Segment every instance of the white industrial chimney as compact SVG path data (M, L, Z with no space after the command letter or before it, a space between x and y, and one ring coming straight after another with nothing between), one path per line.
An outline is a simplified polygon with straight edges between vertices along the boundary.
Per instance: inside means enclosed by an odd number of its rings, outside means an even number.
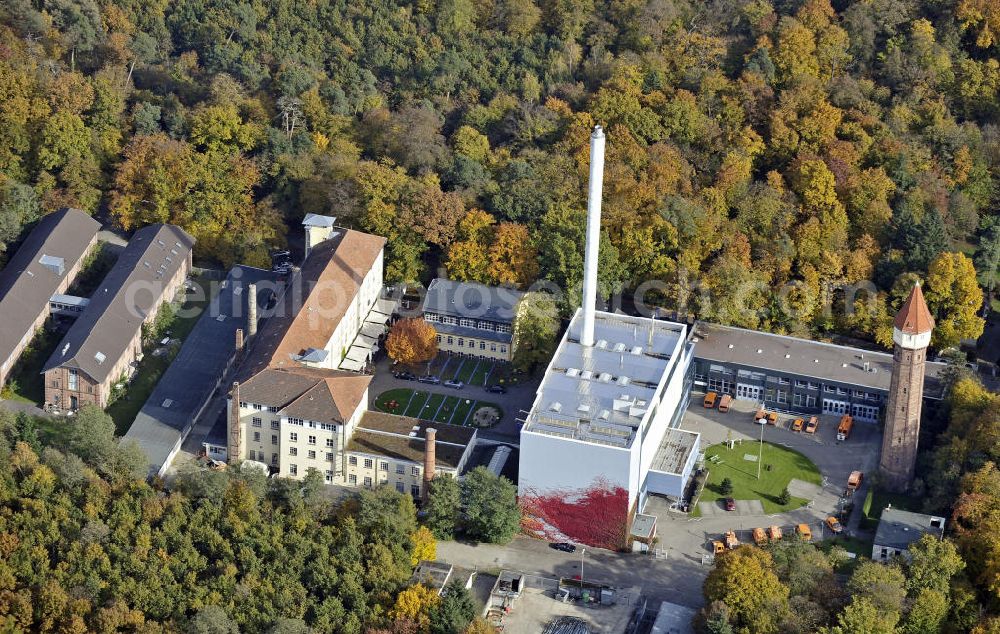
M605 137L602 128L598 124L591 135L588 207L585 253L585 266L583 282L583 324L580 339L581 346L594 346L595 317L598 277L598 259L601 225L601 203L602 199Z

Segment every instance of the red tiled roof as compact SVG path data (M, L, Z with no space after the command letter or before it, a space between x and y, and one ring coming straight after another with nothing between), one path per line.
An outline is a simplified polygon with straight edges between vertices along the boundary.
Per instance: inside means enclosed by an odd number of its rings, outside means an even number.
M915 284L909 296L895 317L894 327L903 333L912 335L930 332L934 326L934 320L928 308L919 284Z

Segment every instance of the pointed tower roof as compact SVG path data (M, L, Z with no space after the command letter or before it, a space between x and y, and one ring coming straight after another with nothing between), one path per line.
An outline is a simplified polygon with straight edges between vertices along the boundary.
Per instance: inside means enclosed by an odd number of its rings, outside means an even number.
M914 286L909 296L894 319L894 327L903 333L913 335L931 332L934 326L934 320L929 311L918 281Z

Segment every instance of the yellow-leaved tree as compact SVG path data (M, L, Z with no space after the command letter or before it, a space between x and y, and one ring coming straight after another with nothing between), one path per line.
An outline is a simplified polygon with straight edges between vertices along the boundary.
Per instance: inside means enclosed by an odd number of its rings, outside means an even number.
M431 360L437 354L437 334L433 326L421 318L410 318L397 321L392 327L386 341L386 349L389 356L396 362L411 365Z

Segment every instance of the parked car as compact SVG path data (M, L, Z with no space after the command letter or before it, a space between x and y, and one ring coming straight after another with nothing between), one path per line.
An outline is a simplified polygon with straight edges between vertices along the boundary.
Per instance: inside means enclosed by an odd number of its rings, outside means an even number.
M550 547L556 550L568 553L574 553L576 550L576 545L566 542L558 542L550 544Z
M464 382L457 380L445 380L443 384L447 387L457 389L461 389L465 386Z
M816 433L818 426L818 419L816 416L812 416L806 425L805 429L805 433L809 433L812 434Z
M791 426L791 431L798 432L802 431L804 420L801 418L796 418L793 422Z
M436 384L440 384L441 382L440 378L436 376L432 375L422 375L417 378L417 381L423 383Z
M728 497L730 498L725 498L724 502L726 511L736 511L736 503L734 498Z
M402 371L398 372L393 372L394 377L398 379L403 380L411 381L416 379L416 376L410 372L406 371Z
M507 392L506 388L502 385L491 385L484 388L488 393L504 394Z
M836 517L831 516L826 519L826 525L833 533L838 534L842 532L843 528L840 522Z
M811 530L808 524L803 523L796 526L796 531L800 539L804 541L811 541L812 537Z

